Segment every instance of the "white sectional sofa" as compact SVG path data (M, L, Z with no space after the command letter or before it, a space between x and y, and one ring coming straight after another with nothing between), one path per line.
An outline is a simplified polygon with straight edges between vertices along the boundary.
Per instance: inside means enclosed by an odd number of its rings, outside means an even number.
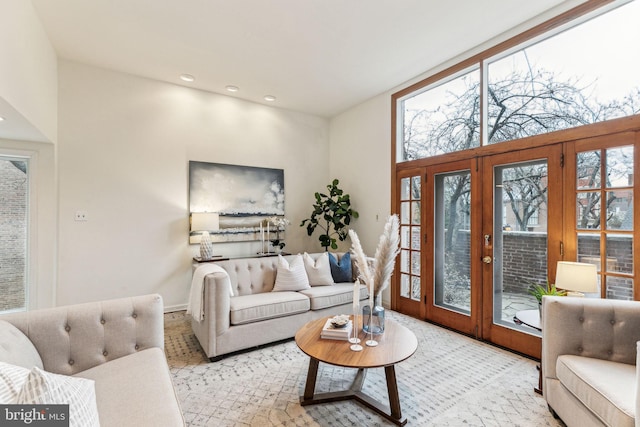
M222 270L205 276L203 286L203 304L204 318L200 321L192 319L192 328L207 356L213 361L218 360L226 354L294 337L298 329L310 320L326 316L352 313L352 308L354 285L357 275L356 268L352 260L352 274L350 282L333 284L328 286L312 286L308 289L297 291L273 292L278 268L278 257L253 257L215 262ZM369 298L366 286L360 286L360 300ZM323 253L308 254L316 261ZM288 261L292 261L296 254L283 257ZM343 254L335 254L341 263Z
M542 358L543 392L550 409L561 418L568 427L608 426L613 427L640 427L639 413L640 407L640 378L637 349L640 338L640 302L602 299L544 296L542 309L543 317Z
M185 422L173 384L164 352L164 325L163 300L159 294L148 295L10 314L0 316L0 361L29 370L42 369L47 372L95 381L95 400L100 427L184 426Z

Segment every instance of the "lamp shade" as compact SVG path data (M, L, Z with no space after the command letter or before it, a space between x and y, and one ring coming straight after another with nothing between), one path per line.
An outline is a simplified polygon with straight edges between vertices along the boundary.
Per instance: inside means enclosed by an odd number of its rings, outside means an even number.
M199 212L195 212L191 214L191 231L214 231L219 229L219 213Z
M597 268L594 264L563 261L559 261L557 265L555 287L569 291L588 293L598 292L598 287Z

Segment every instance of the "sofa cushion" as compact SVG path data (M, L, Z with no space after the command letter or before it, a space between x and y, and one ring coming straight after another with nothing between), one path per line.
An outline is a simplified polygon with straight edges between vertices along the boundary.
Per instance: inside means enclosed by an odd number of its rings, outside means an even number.
M328 254L327 252L321 254L315 261L306 251L303 255L304 265L309 281L310 286L318 286L333 285L334 281L331 272Z
M30 370L23 367L7 363L0 362L0 404L16 404L21 389L28 377Z
M46 372L35 366L30 372L18 396L16 404L69 404L69 427L100 427L96 399L94 380L78 378Z
M12 324L4 320L0 320L0 361L30 369L34 367L43 368L43 362L38 352L33 344L25 334Z
M230 321L232 325L238 325L260 321L305 312L310 309L310 303L309 298L302 294L297 292L269 292L256 294L232 297L230 301Z
M172 382L171 377L164 353L160 348L154 347L131 354L94 367L76 374L75 376L95 380L95 385L100 423L102 427L116 426L120 427L135 426L184 426L184 420Z
M318 310L339 305L351 303L353 301L354 283L339 283L332 286L315 287L299 292L309 298L311 302L311 310ZM360 284L360 299L366 299L368 294L366 286Z
M328 254L330 265L331 272L334 282L338 283L351 282L353 281L353 276L350 253L348 251L338 260L335 254L329 253Z
M297 291L310 288L308 277L306 273L302 255L299 254L294 256L288 261L282 256L278 254L278 261L277 272L273 292L292 291Z
M619 427L634 427L635 403L636 367L632 365L593 358L570 355L562 355L557 358L556 367L557 376L563 386L587 407L607 425Z

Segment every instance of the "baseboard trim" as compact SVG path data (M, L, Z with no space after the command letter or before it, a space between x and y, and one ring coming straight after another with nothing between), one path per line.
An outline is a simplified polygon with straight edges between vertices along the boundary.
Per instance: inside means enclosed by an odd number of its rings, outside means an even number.
M179 311L183 311L187 309L187 304L180 304L176 305L170 306L165 306L164 309L164 313L167 313Z

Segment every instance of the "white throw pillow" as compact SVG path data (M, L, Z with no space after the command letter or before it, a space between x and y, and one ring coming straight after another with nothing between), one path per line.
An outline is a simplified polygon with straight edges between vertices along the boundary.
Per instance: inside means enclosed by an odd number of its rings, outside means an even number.
M16 404L21 389L26 381L30 371L24 367L18 366L3 362L0 362L0 404Z
M333 285L334 283L331 272L328 254L327 252L324 253L314 261L314 260L306 251L303 255L304 265L310 286L316 286Z
M0 347L0 360L6 363L23 367L29 370L35 366L43 368L42 360L38 352L33 344L27 336L14 325L4 320L0 320L0 343L3 343Z
M278 254L278 262L276 278L273 290L274 292L283 291L296 291L308 289L310 288L309 281L305 269L302 255L299 254L294 256L290 264L285 258Z
M96 401L95 388L95 382L92 380L50 373L35 367L29 372L28 377L18 397L17 404L69 404L69 415L70 427L99 427L99 420Z

